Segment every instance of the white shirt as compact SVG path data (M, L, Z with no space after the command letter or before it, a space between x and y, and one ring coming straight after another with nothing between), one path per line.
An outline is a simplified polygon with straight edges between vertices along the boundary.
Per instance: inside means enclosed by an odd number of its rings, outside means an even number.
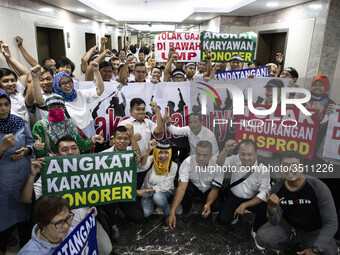
M257 161L255 161L253 170L254 172L245 180L241 183L231 188L232 193L236 196L240 198L247 199L251 199L256 196L260 198L262 201L266 201L266 193L271 189L270 182L270 173L266 166L261 163L259 166ZM230 184L231 184L240 179L247 174L247 169L243 167L238 155L233 155L226 158L225 163L224 161L224 166L235 166L237 171L233 171L232 174Z
M93 119L91 115L90 110L88 106L88 104L100 97L97 94L96 88L94 87L95 88L76 90L77 96L73 102L65 102L65 104L67 111L74 122L80 129L83 129L87 127Z
M174 181L177 171L178 167L176 163L174 162L173 161L169 171L167 175L157 175L154 168L154 164L151 168L147 173L145 177L144 182L142 186L142 190L144 188L153 188L157 194L157 192L171 192L174 188ZM150 155L147 160L146 164L141 167L147 170L153 162L153 155ZM151 196L152 194L153 193L146 192L142 195L145 196Z
M43 119L43 118L48 116L48 111L43 109L39 108L40 107L36 105L36 110L34 114L35 118L35 122L36 122ZM48 93L46 93L41 89L42 96L45 101L46 101L47 97L52 94Z
M142 154L143 156L148 147L148 143L150 140L154 131L157 126L157 124L152 121L148 119L144 119L142 123L141 123L131 116L130 118L120 122L117 126L124 126L127 124L132 124L134 128L134 134L140 133L142 139L137 142L140 149L141 156ZM141 168L138 164L137 171L138 172L142 172L146 170L142 168Z
M184 160L181 165L179 171L179 182L189 182L189 180L201 191L204 193L214 186L221 189L224 178L224 173L221 171L209 171L207 167L198 167L197 164L195 155L191 155ZM217 170L216 157L212 157L207 165Z
M25 97L23 96L25 89L25 87L18 81L17 80L16 88L16 92L17 93L9 94L10 99L11 97L11 114L17 115L18 116L25 120L28 124L29 122L29 114L25 104Z
M209 141L212 145L212 151L213 155L217 157L219 154L219 149L218 147L216 138L213 132L207 128L203 126L202 126L201 130L198 135L196 135L190 130L189 126L182 127L178 127L171 125L167 127L168 131L173 135L180 135L187 136L189 141L190 147L190 154L195 154L196 146L198 142L202 140Z
M105 150L100 152L100 153L107 152L114 152L114 149L115 145L113 145L113 146ZM131 146L127 146L126 150L132 150Z

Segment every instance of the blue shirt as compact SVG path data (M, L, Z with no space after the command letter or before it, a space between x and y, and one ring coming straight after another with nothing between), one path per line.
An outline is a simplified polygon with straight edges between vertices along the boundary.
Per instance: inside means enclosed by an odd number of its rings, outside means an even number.
M6 150L0 159L0 231L3 231L17 223L25 221L29 218L30 205L26 205L20 202L21 193L30 172L30 159L28 155L26 155L22 158L18 160L12 160L10 157L15 151L24 147L28 147L33 151L34 140L26 123L23 127L14 134L15 140L15 146ZM6 134L0 132L0 140L1 142Z
M33 228L31 238L27 244L19 251L18 255L26 255L30 254L35 255L51 255L59 246L59 244L53 244L47 241L45 241L37 237L36 234L38 227L36 224ZM72 226L70 228L67 236L62 239L63 242L67 237L73 230Z

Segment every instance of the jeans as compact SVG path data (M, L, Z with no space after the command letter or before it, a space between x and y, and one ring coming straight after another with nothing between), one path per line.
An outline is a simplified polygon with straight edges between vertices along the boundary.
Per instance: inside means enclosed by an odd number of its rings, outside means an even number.
M141 202L141 204L143 208L144 213L144 217L148 217L149 216L153 213L155 206L155 205L163 209L164 216L168 216L170 211L170 208L167 199L170 195L172 193L168 192L157 192L153 195L148 197L142 197Z

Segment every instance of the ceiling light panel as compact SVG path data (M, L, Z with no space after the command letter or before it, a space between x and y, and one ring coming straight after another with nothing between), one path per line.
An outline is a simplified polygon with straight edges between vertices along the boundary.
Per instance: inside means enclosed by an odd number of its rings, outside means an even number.
M100 12L118 21L137 22L135 21L142 22L181 22L193 13L196 12L201 12L205 13L210 12L223 13L227 13L256 1L257 0L217 0L213 1L199 0L175 0L167 1L165 5L163 1L155 0L79 0L79 1ZM132 4L134 7L130 8Z

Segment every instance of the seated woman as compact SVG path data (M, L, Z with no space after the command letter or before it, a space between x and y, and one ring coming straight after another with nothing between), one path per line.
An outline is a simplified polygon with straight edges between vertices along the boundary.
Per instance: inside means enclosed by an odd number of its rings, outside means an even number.
M66 200L60 197L56 196L42 196L37 202L35 208L35 215L37 223L33 228L31 238L27 244L20 250L18 254L21 255L27 254L38 255L52 254L69 234L71 233L73 229L71 225L74 215L71 211L69 204ZM87 213L94 209L90 208ZM95 215L97 214L95 210Z
M101 135L96 135L86 140L83 139L75 124L71 120L66 118L64 113L65 105L64 99L60 95L52 94L46 100L46 105L48 109L48 117L44 118L33 126L32 133L35 140L36 141L34 145L35 152L38 157L49 155L53 155L57 153L56 142L62 137L66 135L71 135L77 142L78 147L82 151L86 151L91 150L95 143L102 143L104 139Z
M150 216L153 212L155 205L163 209L164 214L163 223L163 228L167 227L166 218L169 215L170 209L167 199L174 188L174 181L178 168L177 164L171 161L172 151L170 142L166 140L162 140L158 144L154 138L148 144L148 148L142 158L140 163L143 168L148 170L141 189L137 191L137 195L142 196L141 203L144 213L144 217ZM153 155L149 156L149 154L153 149Z
M20 195L29 173L30 159L33 149L34 140L26 123L21 118L16 115L11 114L11 103L10 96L4 90L0 89L0 177L0 185L1 189L0 196L0 252L6 252L8 238L15 228L18 228L21 248L29 239L30 225L28 221L30 214L30 207L20 203Z

